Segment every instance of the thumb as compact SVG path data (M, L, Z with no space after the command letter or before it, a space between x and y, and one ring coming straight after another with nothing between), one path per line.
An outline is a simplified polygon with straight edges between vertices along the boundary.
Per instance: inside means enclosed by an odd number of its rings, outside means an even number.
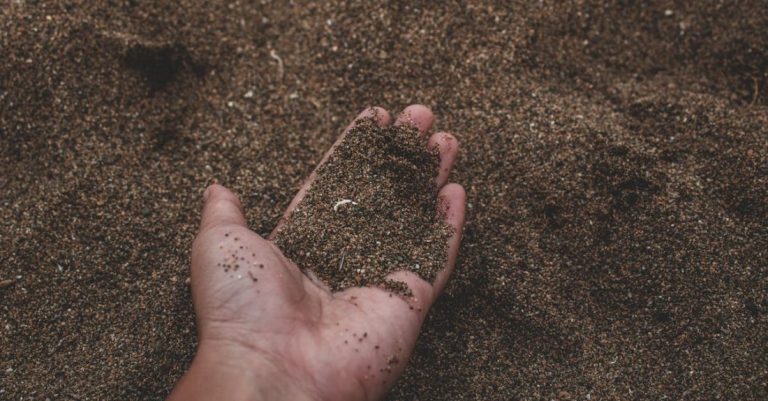
M239 225L245 227L246 225L245 219L240 201L237 196L228 189L218 184L211 184L205 191L203 195L204 204L201 219L200 232L204 231L217 226L228 225Z

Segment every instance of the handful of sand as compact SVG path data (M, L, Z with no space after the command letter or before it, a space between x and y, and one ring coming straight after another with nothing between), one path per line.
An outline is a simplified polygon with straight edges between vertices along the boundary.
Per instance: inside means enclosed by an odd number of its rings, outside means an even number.
M310 270L334 291L356 286L380 285L391 288L386 279L387 274L401 270L413 271L430 283L447 260L446 242L452 231L438 213L437 189L434 182L439 163L437 153L427 150L415 129L407 126L381 127L371 119L363 119L353 127L324 164L318 168L317 177L287 223L277 233L275 240L285 254L304 270Z

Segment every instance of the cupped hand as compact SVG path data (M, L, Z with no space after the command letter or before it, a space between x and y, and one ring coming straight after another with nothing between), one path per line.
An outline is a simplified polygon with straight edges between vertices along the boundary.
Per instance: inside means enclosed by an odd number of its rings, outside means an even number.
M192 291L197 319L199 344L197 354L188 372L177 385L169 398L175 400L376 400L382 397L403 371L415 344L422 323L430 307L444 286L455 265L464 220L465 192L459 184L446 184L458 150L458 142L448 133L437 133L426 138L435 118L425 106L416 105L405 108L394 124L413 124L425 141L425 146L438 149L440 164L435 180L439 190L441 213L455 232L448 241L448 260L433 284L412 273L403 271L391 274L389 278L407 284L413 295L406 298L376 287L357 287L334 293L302 272L295 264L286 258L270 239L280 227L266 240L247 228L240 200L226 188L215 184L206 188L200 230L192 249ZM356 118L375 118L381 126L390 124L389 114L381 108L370 108ZM288 208L281 222L289 218L293 209L298 205L315 177L313 172ZM320 163L325 161L346 133L346 130Z

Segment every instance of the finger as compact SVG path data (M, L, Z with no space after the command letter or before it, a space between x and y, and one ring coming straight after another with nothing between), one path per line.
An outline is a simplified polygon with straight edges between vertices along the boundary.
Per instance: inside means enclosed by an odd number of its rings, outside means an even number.
M203 196L204 203L201 220L200 231L204 231L217 226L228 225L239 225L245 227L246 223L241 203L236 195L226 188L218 184L211 184L205 191Z
M401 112L394 125L409 125L415 127L419 132L420 136L424 136L431 128L435 119L434 115L430 109L423 105L415 104L407 107Z
M443 187L440 191L438 196L441 201L439 206L441 210L437 211L442 214L446 223L452 229L452 234L447 243L448 251L446 264L443 270L439 272L433 285L437 294L442 292L447 282L455 267L463 232L463 228L465 220L466 198L466 194L464 189L460 184L451 183Z
M465 217L466 195L463 186L453 183L442 188L438 196L440 200L438 211L452 230L452 234L447 242L447 258L444 268L439 272L431 285L416 274L408 271L398 271L387 276L388 279L405 283L414 295L409 303L412 308L425 314L437 297L444 289L455 266L460 244Z
M442 187L447 182L458 153L459 143L454 136L448 133L442 132L432 135L430 138L427 145L429 149L437 149L440 160L438 174L436 178L436 183L438 187Z
M325 163L333 152L342 141L350 129L359 121L366 118L374 118L381 127L388 126L391 120L389 113L384 109L380 107L370 107L361 112L346 128L326 153L310 175L304 182L297 194L290 203L276 226L266 239L272 240L289 219L293 211L303 199L312 183L316 179L318 168Z
M389 125L391 118L388 112L384 109L377 106L367 108L358 114L352 122L345 128L344 132L336 142L336 143L340 142L340 138L344 136L356 123L363 119L368 118L374 118L378 123L382 127Z

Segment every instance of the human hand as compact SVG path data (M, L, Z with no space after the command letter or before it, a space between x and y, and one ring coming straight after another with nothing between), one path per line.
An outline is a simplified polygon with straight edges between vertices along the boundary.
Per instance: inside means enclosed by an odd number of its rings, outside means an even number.
M334 293L307 276L278 249L271 240L276 231L266 240L248 229L239 199L224 187L214 184L206 189L200 230L192 249L192 291L197 319L199 344L196 357L187 373L177 385L169 400L375 400L381 398L403 371L415 344L422 323L430 307L444 287L455 265L464 219L466 193L460 185L446 183L458 150L458 143L450 134L436 133L429 138L426 146L439 148L440 166L435 178L446 222L453 227L454 233L448 241L448 260L434 283L428 283L414 273L402 271L391 274L388 278L406 283L414 296L403 297L379 288L357 287ZM435 118L425 106L414 105L405 109L394 124L413 124L423 137L430 129ZM377 108L364 111L356 118L375 117L381 126L391 123L387 111ZM285 213L286 220L303 197L315 177L313 172ZM334 149L335 144L324 157L323 163Z

